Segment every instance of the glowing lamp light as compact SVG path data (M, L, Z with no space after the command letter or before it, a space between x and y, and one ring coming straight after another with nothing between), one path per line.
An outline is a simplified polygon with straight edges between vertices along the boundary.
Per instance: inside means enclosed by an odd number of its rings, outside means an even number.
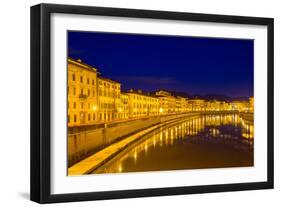
M164 108L160 108L159 111L161 113L163 113L164 110L162 109Z
M94 112L95 111L97 110L97 106L94 105L93 108Z
M122 112L122 109L120 107L118 111L121 112Z

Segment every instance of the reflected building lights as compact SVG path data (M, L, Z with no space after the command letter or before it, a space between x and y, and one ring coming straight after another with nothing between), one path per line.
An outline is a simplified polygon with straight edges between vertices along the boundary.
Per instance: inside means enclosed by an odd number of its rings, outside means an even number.
M172 124L162 128L155 132L150 137L144 138L144 141L134 147L130 153L130 157L133 158L135 165L142 160L142 156L148 156L147 152L148 152L150 147L157 148L157 146L166 147L172 145L179 140L185 139L198 144L203 143L222 143L233 147L234 148L246 150L250 147L241 146L237 141L234 134L232 135L231 133L239 133L246 141L240 140L245 144L249 146L253 146L254 130L254 126L248 122L238 116L233 115L217 116L207 116L195 117L187 120L174 125ZM122 160L128 159L123 155L117 165L113 166L110 169L106 168L108 172L120 172L127 171L122 168ZM227 131L228 127L221 129L222 126L226 126L228 125L236 125L235 129L239 130L235 132ZM203 135L207 132L208 136Z

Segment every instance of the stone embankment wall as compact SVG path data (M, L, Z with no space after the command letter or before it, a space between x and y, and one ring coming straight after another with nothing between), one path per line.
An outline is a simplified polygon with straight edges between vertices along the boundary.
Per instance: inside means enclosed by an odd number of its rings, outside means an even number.
M169 115L150 117L139 119L133 120L129 120L122 122L107 124L101 124L97 126L93 127L84 127L72 129L69 129L68 134L68 166L70 166L103 148L123 138L132 134L140 131L152 126L172 120L180 119L192 116L199 115L198 111L197 113L190 113Z

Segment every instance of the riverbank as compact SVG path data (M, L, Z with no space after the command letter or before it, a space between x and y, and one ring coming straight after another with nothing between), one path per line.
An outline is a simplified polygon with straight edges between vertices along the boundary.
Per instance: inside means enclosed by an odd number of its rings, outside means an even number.
M107 147L98 152L79 162L68 168L68 175L71 176L77 175L88 174L95 170L118 154L119 153L130 145L134 143L147 134L161 127L178 121L178 118L177 120L173 120L158 124L154 126L148 128L123 139L122 140ZM198 114L192 114L189 118L200 115Z
M175 120L195 115L201 112L188 112L190 113L174 114L166 115L151 117L144 117L139 119L135 119L123 122L117 122L104 124L103 127L93 128L83 128L78 130L76 129L74 133L68 132L68 168L91 155L100 151L106 147L111 145L123 139L136 133L157 125L171 120Z
M203 113L195 113L187 115L181 118L171 120L160 123L135 133L124 138L110 145L91 155L79 162L68 168L68 175L71 176L86 174L88 174L98 169L106 163L107 163L121 153L122 153L129 148L136 145L144 136L165 126L165 127L169 125L173 125L183 120L188 120L200 115L215 115L219 112L205 112ZM220 112L219 114L230 114L224 112L222 113Z

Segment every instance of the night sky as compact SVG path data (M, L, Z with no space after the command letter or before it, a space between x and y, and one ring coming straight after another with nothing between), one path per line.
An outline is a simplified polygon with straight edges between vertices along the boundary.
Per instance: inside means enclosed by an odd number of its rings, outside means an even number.
M103 33L97 32L76 32L72 31L68 33L68 56L75 59L79 58L84 62L97 68L100 73L105 77L121 82L121 88L125 91L131 89L141 89L146 92L164 89L171 91L184 92L191 95L197 94L200 95L215 94L226 95L232 97L248 97L253 95L253 72L254 68L253 63L254 60L253 55L254 40L191 37L181 36L148 35L136 34Z

